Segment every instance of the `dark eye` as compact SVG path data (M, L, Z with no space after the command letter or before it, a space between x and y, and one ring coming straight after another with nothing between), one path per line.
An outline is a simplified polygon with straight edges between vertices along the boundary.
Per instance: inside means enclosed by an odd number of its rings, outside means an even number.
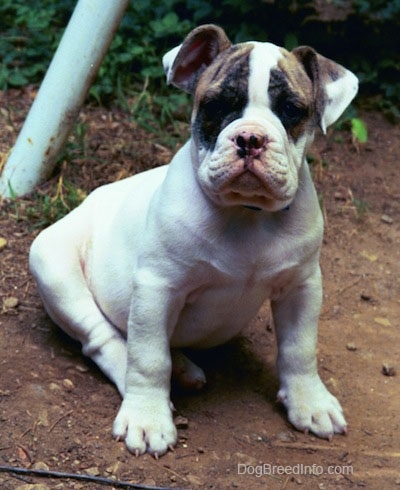
M222 99L213 99L204 103L202 108L204 113L207 117L212 118L220 117L224 114L225 106L226 105L224 100Z
M281 112L282 122L286 125L295 125L300 122L301 119L306 116L306 112L307 112L305 108L297 105L293 102L289 100L287 100L282 103L281 108Z

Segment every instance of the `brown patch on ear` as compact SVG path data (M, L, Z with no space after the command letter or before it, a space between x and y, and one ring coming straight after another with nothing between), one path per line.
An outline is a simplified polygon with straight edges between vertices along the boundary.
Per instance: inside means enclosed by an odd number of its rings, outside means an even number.
M200 26L189 33L184 41L180 50L175 59L171 69L172 74L171 79L173 84L191 93L194 93L197 82L200 76L203 72L214 60L218 54L231 46L231 44L223 29L210 23L209 25Z
M317 57L320 74L320 77L322 84L327 84L335 81L339 79L345 75L346 71L344 67L337 63L317 53Z
M313 119L316 125L320 124L321 119L325 105L325 95L322 88L321 79L320 67L317 54L313 48L306 46L301 46L291 51L302 64L306 72L312 83L313 89L313 109L314 117Z
M330 83L335 81L344 76L346 71L342 66L331 60L319 54L313 49L307 46L301 46L292 51L303 65L314 86L314 91L315 123L324 131L324 126L322 122L323 116L326 106L330 102L327 99L326 91L324 87Z

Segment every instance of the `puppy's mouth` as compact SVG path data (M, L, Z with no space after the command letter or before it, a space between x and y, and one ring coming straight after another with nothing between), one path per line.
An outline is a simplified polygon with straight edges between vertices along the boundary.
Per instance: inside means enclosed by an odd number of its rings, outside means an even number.
M241 205L245 206L265 209L271 211L282 209L286 207L291 201L293 197L288 191L287 186L286 177L284 173L280 174L266 171L264 165L259 161L250 161L250 159L246 159L245 168L225 182L220 191L221 198L224 203L228 205Z

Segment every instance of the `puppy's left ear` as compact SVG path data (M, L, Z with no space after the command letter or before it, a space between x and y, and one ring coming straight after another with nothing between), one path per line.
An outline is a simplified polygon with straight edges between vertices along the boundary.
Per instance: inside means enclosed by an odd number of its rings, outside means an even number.
M328 126L336 122L356 95L358 90L358 79L353 73L337 63L317 53L309 47L302 46L292 51L304 64L307 72L313 82L315 88L316 104L316 108L319 124L324 134Z
M165 54L163 58L163 65L167 78L167 83L172 84L190 93L194 93L199 78L203 72L214 60L219 53L231 46L231 44L223 29L215 25L210 24L200 26L190 32L182 44L174 48Z

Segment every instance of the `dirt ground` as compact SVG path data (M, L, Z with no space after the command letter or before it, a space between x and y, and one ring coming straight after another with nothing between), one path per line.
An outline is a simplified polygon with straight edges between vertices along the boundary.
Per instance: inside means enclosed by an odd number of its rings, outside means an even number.
M349 426L348 436L337 436L330 442L295 431L287 421L284 411L275 398L278 387L274 363L276 353L273 327L267 304L239 338L220 348L194 355L209 379L206 389L201 394L183 393L174 387L172 396L179 418L179 441L176 449L158 460L146 455L137 459L126 450L124 444L113 441L110 429L121 400L117 391L88 360L80 354L79 346L63 334L46 316L27 268L28 248L37 231L38 217L30 219L26 217L32 202L28 199L2 204L0 219L0 465L91 475L153 487L196 489L298 489L400 488L400 167L400 127L391 125L377 113L361 114L369 126L369 139L366 145L354 145L348 131L329 133L328 137L319 136L311 153L314 177L326 218L326 229L322 257L324 281L324 305L320 321L318 357L320 374L329 388L341 400ZM124 112L114 109L84 108L80 122L85 125L84 152L73 151L61 166L64 182L68 180L85 192L104 182L115 180L147 167L167 162L172 153L152 135L144 134ZM0 155L4 161L26 115L34 89L0 93ZM105 489L101 484L68 479L18 475L2 471L0 475L0 487L4 490L25 489ZM55 195L59 174L39 190L43 194Z

